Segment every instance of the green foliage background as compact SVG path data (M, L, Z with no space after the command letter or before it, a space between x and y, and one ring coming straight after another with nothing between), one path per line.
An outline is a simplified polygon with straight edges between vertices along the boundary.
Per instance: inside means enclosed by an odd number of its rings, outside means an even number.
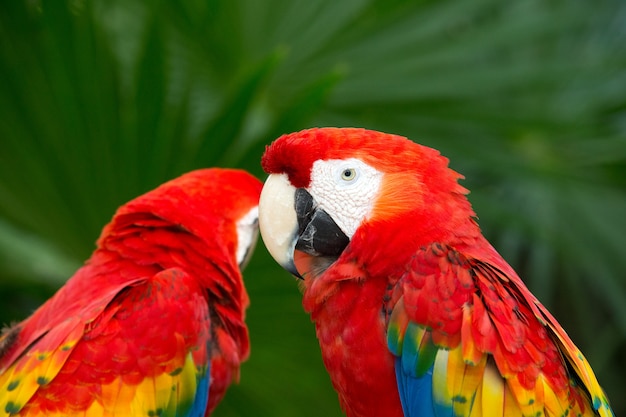
M129 0L13 0L0 3L0 322L21 320L57 289L92 251L95 239L118 205L183 172L207 165L244 167L263 179L258 160L266 144L281 134L313 126L359 126L401 134L442 151L462 174L484 231L554 314L589 358L619 415L626 413L626 274L626 3L620 0L581 1L575 0L419 0L288 1L284 0L183 0L174 2ZM254 350L242 370L241 384L233 386L215 416L340 416L338 403L322 365L312 325L302 310L296 282L272 262L261 243L245 273L252 304L248 316Z

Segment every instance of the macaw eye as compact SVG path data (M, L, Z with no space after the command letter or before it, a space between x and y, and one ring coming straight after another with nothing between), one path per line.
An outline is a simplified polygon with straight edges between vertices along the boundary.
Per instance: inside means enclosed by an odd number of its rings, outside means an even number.
M343 170L341 174L341 178L345 181L352 181L357 177L357 173L356 169L352 168L347 168Z

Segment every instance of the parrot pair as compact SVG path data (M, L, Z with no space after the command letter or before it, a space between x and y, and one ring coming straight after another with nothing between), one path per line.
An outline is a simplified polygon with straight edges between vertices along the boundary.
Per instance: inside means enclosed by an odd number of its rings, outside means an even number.
M255 244L258 226L269 253L289 272L303 281L303 306L314 322L324 361L344 411L349 417L441 416L523 416L528 417L613 416L609 403L587 361L558 323L482 235L460 179L438 152L398 136L356 128L320 128L284 135L267 147L261 164L269 176L264 186L249 173L228 169L204 169L185 174L120 207L99 238L96 250L82 268L49 300L30 317L6 330L0 338L0 416L209 416L231 382L238 379L240 363L249 355L249 337L244 320L248 299L240 274Z

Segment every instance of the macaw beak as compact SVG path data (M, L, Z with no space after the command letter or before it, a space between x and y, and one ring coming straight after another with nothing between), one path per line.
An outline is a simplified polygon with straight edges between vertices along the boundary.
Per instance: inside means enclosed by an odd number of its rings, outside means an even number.
M265 245L272 256L282 267L298 278L303 279L309 273L316 275L327 268L337 260L349 242L348 238L328 213L321 209L307 190L293 187L285 174L273 174L268 177L261 193L259 208L259 227Z

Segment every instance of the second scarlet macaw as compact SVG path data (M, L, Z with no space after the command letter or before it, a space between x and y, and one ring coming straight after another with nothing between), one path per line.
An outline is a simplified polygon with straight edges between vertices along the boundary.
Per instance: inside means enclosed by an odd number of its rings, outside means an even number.
M0 416L91 417L109 416L200 417L208 415L221 399L231 381L238 378L240 364L249 354L248 332L244 320L248 299L239 270L246 262L256 240L260 181L244 171L228 169L205 169L191 172L168 182L120 207L109 224L104 228L91 257L59 291L28 318L5 331L0 340Z
M456 182L461 176L447 167L447 160L434 149L421 146L402 137L361 129L322 128L282 136L267 148L262 160L263 169L269 174L259 204L261 235L272 256L291 273L303 279L303 304L315 323L323 359L346 415L353 417L464 417L536 417L613 416L611 409L590 365L556 320L530 292L519 277L482 235L463 187Z

